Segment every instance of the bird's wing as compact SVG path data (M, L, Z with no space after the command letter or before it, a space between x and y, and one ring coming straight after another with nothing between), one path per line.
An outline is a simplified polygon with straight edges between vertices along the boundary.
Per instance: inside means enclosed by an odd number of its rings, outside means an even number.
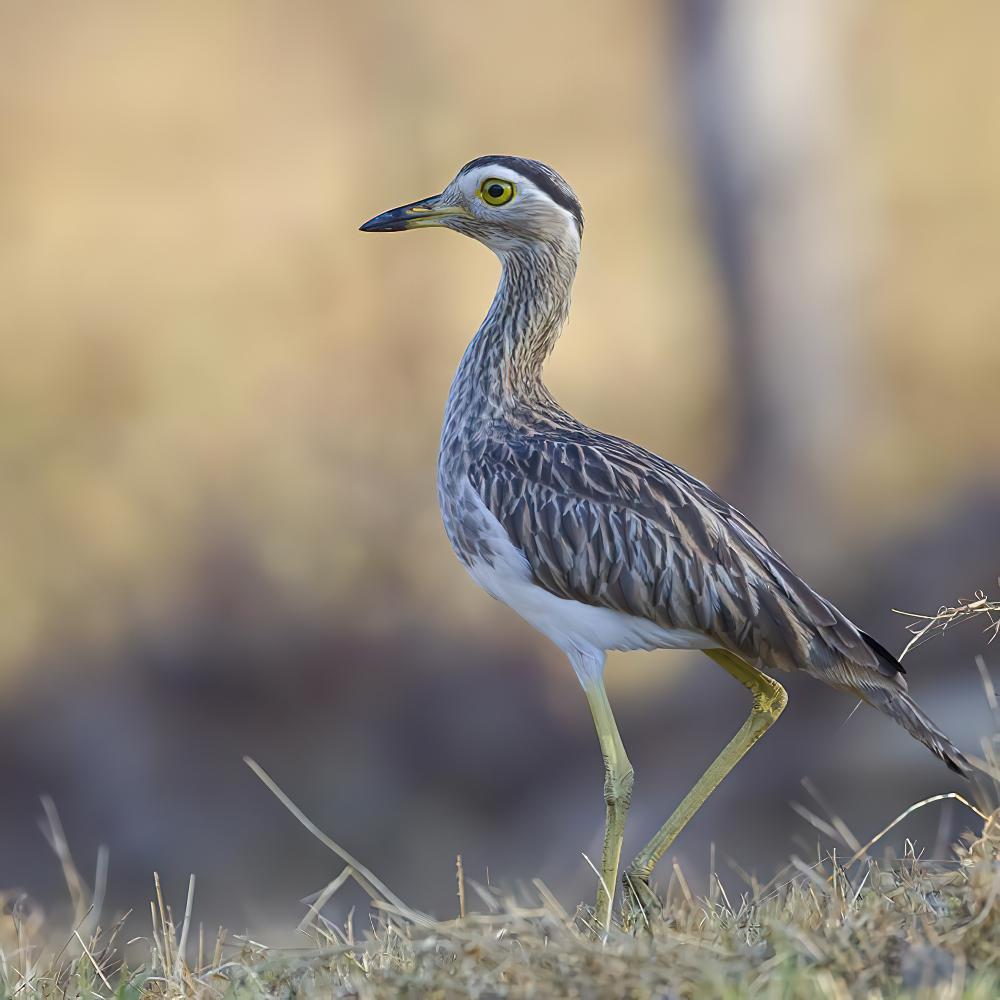
M894 677L901 671L896 661L793 573L748 519L704 484L664 460L631 443L582 428L572 434L522 433L492 439L469 471L470 483L525 557L538 584L557 596L641 616L664 627L697 631L755 662L777 669L803 669L836 686L856 690L858 682Z

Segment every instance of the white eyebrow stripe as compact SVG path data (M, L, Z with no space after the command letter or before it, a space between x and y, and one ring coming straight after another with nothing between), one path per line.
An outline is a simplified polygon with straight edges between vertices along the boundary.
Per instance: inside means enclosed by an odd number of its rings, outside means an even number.
M535 189L569 214L581 237L584 224L582 208L575 194L563 178L550 168L536 161L521 157L497 155L479 157L465 165L459 173L459 177L481 170L492 170L503 179L511 179L500 175L499 170L507 171L520 177L522 182L532 184ZM477 177L482 175L476 172Z

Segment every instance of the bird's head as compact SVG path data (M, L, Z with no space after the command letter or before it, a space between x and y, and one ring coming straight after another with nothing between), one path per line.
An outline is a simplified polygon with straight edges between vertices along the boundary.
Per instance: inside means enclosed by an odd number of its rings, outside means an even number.
M380 214L359 227L365 232L392 232L433 226L448 228L477 239L501 256L543 244L578 253L583 226L581 206L573 191L558 173L538 161L514 156L493 155L480 157L465 165L442 193Z

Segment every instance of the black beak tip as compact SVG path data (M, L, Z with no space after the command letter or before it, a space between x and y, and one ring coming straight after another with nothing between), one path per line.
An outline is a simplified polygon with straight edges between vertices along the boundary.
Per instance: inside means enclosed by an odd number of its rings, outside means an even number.
M358 228L360 232L374 232L379 233L405 231L407 219L400 210L392 210L381 214L367 221Z
M432 218L425 213L431 213L441 196L435 196L385 211L367 221L358 228L362 232L400 232L406 230L423 219Z

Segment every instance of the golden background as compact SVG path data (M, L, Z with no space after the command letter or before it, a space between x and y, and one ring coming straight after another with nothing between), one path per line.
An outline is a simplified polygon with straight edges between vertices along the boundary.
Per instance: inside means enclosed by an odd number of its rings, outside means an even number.
M789 1L748 3L733 45L756 30L754 66L781 130L735 129L749 172L753 304L760 320L801 283L805 307L836 320L833 336L790 325L789 340L752 342L757 375L743 379L695 133L693 3L380 3L0 4L0 720L0 880L57 903L60 877L36 828L37 795L53 792L83 867L100 841L111 847L111 896L125 906L143 898L153 867L178 880L197 870L207 916L239 924L294 919L298 897L324 884L333 866L242 768L241 754L254 753L317 820L421 906L448 909L454 853L501 881L543 874L569 902L591 890L579 851L594 852L602 817L599 755L573 674L542 638L475 588L452 557L437 518L434 471L439 422L453 368L490 301L498 265L485 249L445 233L366 237L356 226L381 210L439 191L465 161L486 152L528 154L560 169L582 200L588 225L570 325L547 370L555 396L582 419L660 452L731 495L805 576L897 651L907 636L890 608L924 611L995 584L999 564L1000 246L1000 7L989 2L808 3L810 27ZM951 777L888 722L831 692L792 680L790 716L731 779L678 845L678 856L704 868L710 840L766 877L808 829L786 806L802 773L816 776L863 835ZM632 835L640 843L737 723L743 696L694 657L612 657L609 682L638 773ZM914 655L910 678L926 709L971 750L990 725L971 657L985 642L972 631ZM747 387L774 407L765 437L742 421ZM785 177L774 135L795 138L795 174Z

